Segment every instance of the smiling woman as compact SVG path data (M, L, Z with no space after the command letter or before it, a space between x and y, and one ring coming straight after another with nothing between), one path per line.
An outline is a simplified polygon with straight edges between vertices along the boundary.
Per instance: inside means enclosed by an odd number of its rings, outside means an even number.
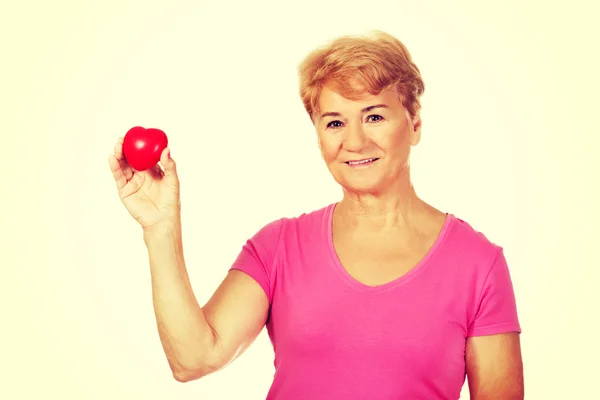
M152 273L153 299L161 342L176 380L192 381L227 366L248 348L265 326L274 345L276 374L266 399L458 399L467 375L472 399L523 399L523 378L517 309L509 269L502 249L453 213L438 210L417 195L410 176L410 152L421 140L420 96L423 92L423 81L404 44L382 31L370 35L341 37L309 54L300 67L300 95L316 132L323 160L344 194L340 201L300 215L269 222L246 242L219 288L202 308L197 303L188 278L183 254L178 174L168 149L163 150L161 165L148 172L133 171L124 158L119 140L109 161L123 204L142 226Z
M418 144L420 136L420 121L417 115L412 117L404 106L395 88L387 88L376 94L366 93L361 99L355 100L347 99L329 86L324 86L321 90L319 107L337 111L327 111L314 117L322 155L332 175L343 188L353 188L346 194L350 196L367 195L384 195L384 192L398 192L407 180L397 179L404 174L408 175L410 147Z

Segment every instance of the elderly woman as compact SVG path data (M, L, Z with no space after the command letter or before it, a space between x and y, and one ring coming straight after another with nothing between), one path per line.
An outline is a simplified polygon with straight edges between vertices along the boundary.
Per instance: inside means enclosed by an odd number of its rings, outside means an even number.
M420 101L425 85L404 44L382 31L363 36L344 36L313 52L300 64L300 96L315 128L324 162L344 192L341 201L301 215L269 222L247 241L216 292L202 308L197 304L187 273L183 254L178 175L168 148L162 153L160 167L140 173L129 167L122 153L122 139L108 160L123 204L142 227L149 255L155 313L162 344L175 380L192 381L222 368L241 355L266 325L274 348L276 372L267 399L287 400L302 399L458 399L466 376L472 399L523 399L523 373L516 302L507 263L501 247L451 213L439 211L417 195L410 178L410 149L419 143L421 134Z

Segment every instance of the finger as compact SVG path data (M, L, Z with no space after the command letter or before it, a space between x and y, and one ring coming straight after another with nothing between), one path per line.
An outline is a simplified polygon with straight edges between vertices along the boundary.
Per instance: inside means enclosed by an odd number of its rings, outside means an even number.
M123 161L119 161L120 164L124 175L128 181L131 180L134 174L134 171L132 167L128 164L126 160L121 160Z
M128 180L125 175L121 166L121 164L117 158L113 155L109 155L108 160L110 168L118 190L122 190L126 185Z
M177 176L176 165L175 161L171 157L170 150L167 146L163 151L160 158L160 163L163 168L166 177L172 177L176 178Z
M124 137L119 137L114 147L114 154L117 159L120 160L124 159L123 149L122 151L123 145Z
M128 184L119 190L119 194L121 199L125 199L126 198L132 194L137 192L141 187L144 179L141 175L137 174L128 182Z
M176 164L174 160L171 157L169 148L165 148L161 154L160 162L164 170L164 180L165 184L173 189L178 189L179 185L179 178L177 173Z
M123 150L123 145L124 137L119 137L114 147L114 155L117 159L121 165L121 169L125 177L128 181L132 178L134 172L132 168L127 161L124 155Z

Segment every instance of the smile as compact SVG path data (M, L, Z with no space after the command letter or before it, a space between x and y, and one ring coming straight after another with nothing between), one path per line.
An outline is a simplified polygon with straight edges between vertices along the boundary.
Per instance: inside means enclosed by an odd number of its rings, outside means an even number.
M367 158L369 159L355 160L344 162L347 164L351 166L364 166L373 164L374 162L378 160L378 158Z

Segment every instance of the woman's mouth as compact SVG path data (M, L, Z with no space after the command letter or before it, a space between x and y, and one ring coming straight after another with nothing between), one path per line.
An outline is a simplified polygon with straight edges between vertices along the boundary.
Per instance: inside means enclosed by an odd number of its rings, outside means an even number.
M346 161L345 163L352 167L362 167L371 165L379 159L380 158L365 158L367 159L354 160Z

